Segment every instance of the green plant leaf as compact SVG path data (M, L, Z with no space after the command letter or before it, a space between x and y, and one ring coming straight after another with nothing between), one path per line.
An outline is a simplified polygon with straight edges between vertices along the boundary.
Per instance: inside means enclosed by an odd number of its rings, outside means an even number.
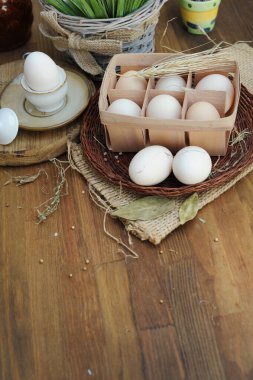
M113 17L122 17L140 8L148 0L46 0L47 4L51 5L61 12L68 15L75 16L82 16L86 18L95 19L104 19Z
M160 196L148 196L136 200L122 207L111 213L112 216L116 216L124 219L131 220L150 220L155 219L167 212L171 211L175 206L175 200Z
M102 18L100 19L107 18L108 18L108 16L106 8L105 2L100 0L92 0L90 5L91 5L93 11L96 16L96 18Z
M180 223L183 224L190 220L194 219L198 212L198 210L199 202L198 204L199 198L197 193L194 193L184 201L181 205L179 211L179 215Z
M71 7L64 2L65 1L59 0L47 0L47 4L48 4L52 6L62 13L65 14L73 16L76 15L76 14Z
M79 8L70 0L61 0L70 8L71 8L74 14L74 15L79 16L83 15L81 14L83 13L79 10L81 9Z

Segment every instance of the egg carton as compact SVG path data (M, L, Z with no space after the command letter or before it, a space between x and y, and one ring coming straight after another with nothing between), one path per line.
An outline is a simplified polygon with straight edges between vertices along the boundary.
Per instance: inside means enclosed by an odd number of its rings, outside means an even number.
M111 60L106 70L100 90L99 105L100 118L105 130L107 148L115 152L136 152L147 146L154 145L161 145L167 147L174 153L184 147L192 145L202 147L212 156L222 156L226 154L230 135L235 123L240 94L240 78L238 65L235 61L231 61L231 66L217 70L205 70L194 73L190 72L185 75L186 87L185 91L167 91L155 89L156 81L160 78L149 78L146 90L123 90L114 88L119 77L117 74L122 74L130 70L140 70L156 63L172 55L165 53L149 53L147 54L117 54ZM168 94L174 96L182 106L181 118L172 120L146 117L147 105L152 98L160 94ZM226 75L231 81L235 90L234 102L229 111L225 115L225 105L226 93L222 91L206 91L194 89L200 79L209 74L215 73ZM186 110L194 103L199 101L205 101L214 105L222 118L212 121L185 120ZM135 101L141 108L141 115L137 117L112 113L107 111L110 104L121 97Z

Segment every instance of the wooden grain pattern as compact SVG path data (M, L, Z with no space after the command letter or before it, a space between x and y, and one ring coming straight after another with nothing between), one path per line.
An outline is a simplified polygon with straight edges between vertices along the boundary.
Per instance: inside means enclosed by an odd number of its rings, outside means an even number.
M129 380L204 380L251 380L253 376L253 305L252 298L253 276L253 207L252 203L253 181L252 173L216 200L202 209L195 219L174 231L157 247L134 238L132 247L139 255L139 260L125 257L117 243L106 236L103 230L104 212L92 202L85 182L77 172L67 168L68 195L63 196L57 211L43 223L37 224L35 207L49 199L57 183L57 171L51 162L24 167L0 167L0 295L0 376L1 380ZM215 30L209 35L217 41L224 40L232 43L238 40L251 40L253 33L252 23L253 5L251 1L222 0ZM160 20L156 30L156 46L158 51L167 51L159 42L169 19L179 17L169 23L162 45L178 50L195 47L206 42L206 37L189 35L182 27L177 0L169 0L162 9ZM39 12L38 2L33 0L34 18L32 39L18 49L0 54L0 64L20 59L24 52L35 50L45 51L57 60L63 57L38 32ZM33 183L18 187L14 184L2 186L11 176L36 174L42 168L49 174L48 183L42 175ZM128 235L119 221L108 217L105 226L111 234L127 243Z

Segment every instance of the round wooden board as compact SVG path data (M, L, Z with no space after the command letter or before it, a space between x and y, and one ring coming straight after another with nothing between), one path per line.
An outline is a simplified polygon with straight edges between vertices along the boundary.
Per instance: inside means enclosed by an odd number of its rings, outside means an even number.
M0 166L14 166L29 165L45 161L58 156L66 151L67 147L67 140L70 135L74 137L79 134L80 122L79 124L79 118L66 125L53 130L43 131L28 131L20 129L16 138L10 145L0 145ZM0 65L0 93L11 80L21 73L22 73L24 61L22 60L18 60L6 64ZM82 76L88 87L90 92L90 97L94 93L95 89L94 83L84 75L77 71ZM61 63L60 65L64 67L73 70L73 68Z

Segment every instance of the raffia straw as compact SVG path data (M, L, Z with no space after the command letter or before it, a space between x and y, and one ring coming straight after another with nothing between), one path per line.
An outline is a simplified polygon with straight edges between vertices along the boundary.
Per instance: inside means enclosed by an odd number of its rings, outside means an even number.
M128 255L123 252L125 254L125 258L130 257L135 259L139 258L139 256L136 252L123 242L122 241L121 239L117 238L110 233L106 228L106 217L110 210L110 208L109 206L107 210L106 210L104 215L103 226L105 234L112 239L118 243L116 244L118 244L122 246L126 249L132 254L130 255Z
M14 176L9 176L10 178L9 180L5 182L2 186L5 186L11 183L16 183L16 186L19 186L33 182L42 174L44 174L46 178L46 182L48 180L48 176L47 172L43 169L40 169L36 174L32 175Z
M108 213L109 215L111 210L112 212L111 206L108 206L107 202L100 198L102 197L99 197L98 199L98 195L96 191L91 184L88 188L89 190L89 194L93 202L100 208L104 211L103 228L105 234L113 240L119 245L123 247L132 254L130 255L126 254L123 249L118 250L124 254L125 258L130 257L135 259L139 258L139 255L119 238L116 237L109 232L106 227L106 220Z
M170 75L177 74L184 74L190 72L196 72L206 70L211 70L231 67L233 62L228 52L224 49L219 46L200 52L188 54L180 53L176 54L175 57L170 57L163 60L147 68L138 71L138 75L146 78L153 77L158 77L170 74Z
M62 163L61 161L55 158L54 159L50 159L50 163L51 161L56 167L58 171L57 176L57 185L54 190L54 194L51 198L44 202L40 205L36 207L35 208L37 212L38 224L46 220L48 216L55 212L58 208L60 201L61 197L68 194L68 186L65 175L66 171L71 167L69 165L67 168L63 168ZM64 195L63 193L63 189L65 188L66 190Z
M236 48L242 43L252 43L252 41L239 41L233 44L223 41L217 43L200 27L201 31L208 41L205 43L183 51L178 51L163 44L163 40L166 34L169 24L177 18L171 18L167 23L161 38L160 41L160 47L167 49L174 53L176 53L174 57L169 57L162 60L151 66L138 71L136 75L146 78L177 74L180 75L190 72L196 72L206 70L211 70L224 68L225 69L231 67L232 62L231 56L226 48L232 46ZM213 47L204 51L188 54L184 54L187 52L203 46L209 43L212 43ZM239 49L243 50L240 46Z
M170 52L175 53L183 53L194 50L201 47L205 46L211 42L209 41L208 41L204 43L191 48L186 49L181 51L175 50L177 49L172 49L171 47L167 47L169 46L163 44L164 37L165 37L167 33L167 29L168 29L170 23L175 20L179 18L177 17L175 17L167 21L166 26L162 35L159 43L160 47L170 51Z

